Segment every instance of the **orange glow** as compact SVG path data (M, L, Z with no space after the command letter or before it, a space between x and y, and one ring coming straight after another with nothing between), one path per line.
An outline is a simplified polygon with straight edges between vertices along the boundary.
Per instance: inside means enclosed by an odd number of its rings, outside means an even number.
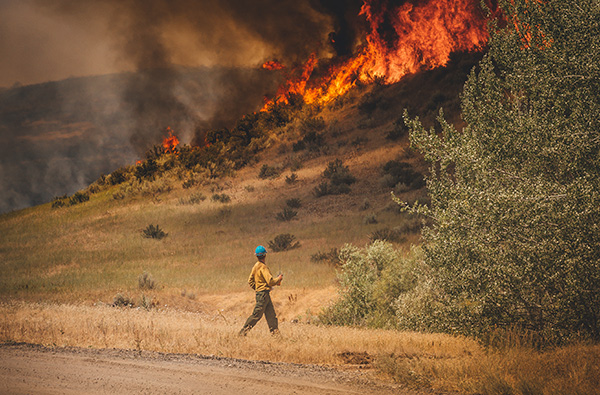
M270 70L281 70L285 68L286 67L279 62L277 61L266 61L262 66L263 69Z
M176 135L173 134L173 130L169 127L167 127L166 131L168 132L168 136L164 138L162 144L165 151L165 153L173 153L176 151L176 147L179 145L179 140Z
M301 95L306 103L325 104L344 94L359 82L370 83L377 79L386 84L392 84L409 74L446 65L452 52L480 50L487 42L488 36L485 19L479 8L479 0L427 0L416 3L409 1L397 6L392 6L380 0L364 0L360 14L366 18L368 29L364 44L356 56L331 66L326 75L316 80L310 79L318 60L313 53L304 66L300 75L292 76L280 87L275 98L264 105L263 112L275 103L288 103L289 98L295 95Z

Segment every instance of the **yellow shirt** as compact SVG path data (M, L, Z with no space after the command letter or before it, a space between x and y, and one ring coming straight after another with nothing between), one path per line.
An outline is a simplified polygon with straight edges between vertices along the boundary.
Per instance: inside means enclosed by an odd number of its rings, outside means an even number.
M262 262L258 261L253 267L250 275L248 281L249 285L257 292L267 290L271 290L272 287L278 284L278 280L274 279L268 267Z

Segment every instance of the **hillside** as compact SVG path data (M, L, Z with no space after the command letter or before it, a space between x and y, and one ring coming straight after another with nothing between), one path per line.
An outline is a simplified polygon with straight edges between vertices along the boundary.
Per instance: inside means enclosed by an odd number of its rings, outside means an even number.
M474 59L468 57L456 59L447 67L407 77L400 83L388 86L374 85L358 87L325 108L301 107L286 125L267 131L256 155L240 168L189 169L180 167L188 148L154 157L159 169L154 179L135 180L139 168L148 170L150 161L110 170L111 175L99 179L74 195L0 216L0 298L0 341L9 344L24 342L44 345L64 353L63 347L135 350L136 356L146 352L190 354L251 360L319 365L360 372L361 380L393 379L405 388L426 388L426 392L501 393L508 388L550 388L559 393L592 393L597 387L598 345L576 344L536 351L533 340L517 336L495 339L499 348L486 348L473 339L442 334L317 325L318 314L337 297L338 272L332 252L347 243L363 246L381 235L395 235L394 247L402 252L421 241L415 219L399 212L389 193L393 190L404 200L427 199L422 183L403 184L383 168L392 160L406 173L424 173L428 170L417 153L410 151L406 134L397 122L405 108L431 126L440 105L445 109L446 117L459 126L458 94ZM269 267L285 274L283 285L272 292L283 336L273 342L263 321L242 340L236 335L255 303L246 281L257 244L267 245ZM324 169L339 159L357 181L350 185L348 194L316 196L315 189L322 185ZM268 244L283 234L293 235L299 247L276 253ZM299 205L295 217L286 222L278 219L292 198ZM149 225L158 226L168 235L160 240L142 237ZM126 174L128 179L111 186L115 174ZM229 174L210 177L216 171Z
M180 68L148 70L140 72L77 78L0 90L0 213L48 202L54 197L72 193L87 186L102 174L106 174L121 166L132 164L154 143L159 142L166 126L174 127L188 142L196 128L209 121L218 125L234 122L245 113L253 111L264 95L274 89L277 78L263 70L226 68Z
M311 262L311 256L319 252L325 253L346 243L365 244L373 232L385 228L391 229L412 221L398 212L389 195L395 183L384 180L383 164L393 160L409 164L418 173L426 170L419 158L409 149L406 135L389 137L390 131L400 130L397 121L405 108L431 122L439 105L444 106L451 117L457 120L457 94L474 60L468 56L444 69L439 69L408 78L401 84L357 88L331 106L317 110L306 107L286 126L271 133L264 150L248 165L226 177L205 180L185 189L186 175L174 168L152 182L106 186L91 195L89 201L73 206L53 208L51 203L3 215L0 224L4 238L2 256L5 273L11 273L1 279L1 294L8 299L103 302L110 303L117 292L133 292L137 286L137 277L144 272L150 273L160 285L154 298L184 305L190 304L188 299L177 296L185 290L196 294L245 290L246 262L255 245L266 244L280 234L293 234L300 243L300 248L273 255L273 261L287 273L286 284L291 289L331 287L335 277L333 265L322 262ZM315 197L314 189L323 181L322 174L327 164L339 158L357 180L348 194ZM308 121L320 119L319 134L325 143L316 148L294 151L294 145L304 137ZM275 216L286 206L286 199L300 199L297 217L290 221L278 221ZM160 226L169 236L160 241L143 238L141 231L151 224ZM398 195L409 200L423 198L423 190L406 188ZM400 246L418 242L418 234L409 232L398 239ZM259 174L264 165L278 170L278 176L261 179ZM210 198L216 193L229 195L231 202L222 204ZM298 179L293 184L285 181L293 171Z

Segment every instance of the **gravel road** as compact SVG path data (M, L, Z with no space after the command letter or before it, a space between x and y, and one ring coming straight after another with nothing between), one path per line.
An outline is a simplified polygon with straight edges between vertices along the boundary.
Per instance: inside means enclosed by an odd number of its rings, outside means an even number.
M27 344L1 344L0 349L0 393L5 394L234 394L404 394L415 394L383 382L374 381L369 374L358 370L341 371L319 366L244 360L206 356L162 353L130 350L108 349L50 348Z

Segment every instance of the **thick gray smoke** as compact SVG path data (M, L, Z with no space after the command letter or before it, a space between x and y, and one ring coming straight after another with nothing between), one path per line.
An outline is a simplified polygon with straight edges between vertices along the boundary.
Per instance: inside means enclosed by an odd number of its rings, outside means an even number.
M353 51L360 28L357 17L362 1L322 0L256 0L251 2L238 0L99 0L91 2L76 0L31 0L35 6L63 24L85 29L87 21L95 29L86 38L94 37L105 48L111 48L111 56L133 71L116 75L73 79L0 91L0 213L48 201L54 196L72 193L84 187L103 173L108 173L141 157L148 148L162 140L166 126L173 128L183 142L189 142L197 128L230 127L244 114L261 108L264 95L274 94L282 76L277 72L259 69L265 60L276 59L289 66L302 63L315 51L320 58L347 55ZM33 53L30 62L37 62Z

